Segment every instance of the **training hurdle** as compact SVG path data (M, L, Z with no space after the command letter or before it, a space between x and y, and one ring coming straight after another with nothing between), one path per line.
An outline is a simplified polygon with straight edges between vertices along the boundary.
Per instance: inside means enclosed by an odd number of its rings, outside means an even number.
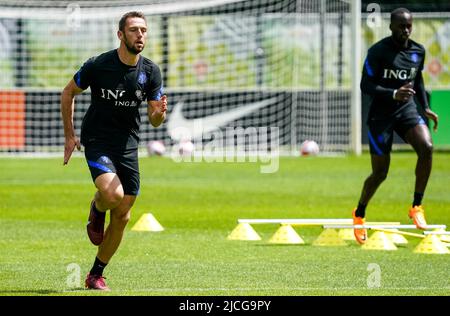
M413 233L401 231L397 230L393 230L380 228L373 228L373 230L379 231L391 234L396 234L408 236L419 238L425 238L426 236L422 234Z
M258 224L279 224L281 226L269 241L269 243L292 244L304 244L303 240L291 226L320 226L328 224L350 224L354 221L351 219L237 219L238 224L236 228L228 235L227 239L232 240L261 240L261 238L251 225Z
M415 253L438 254L446 254L450 253L446 244L442 242L438 235L446 235L446 232L438 231L425 231L421 234L399 231L395 229L419 229L414 225L393 225L389 226L383 225L371 225L366 224L362 225L323 225L324 229L346 228L361 229L369 229L377 231L366 241L366 243L360 247L367 250L398 250L393 241L385 235L387 234L392 235L404 235L423 239L416 247L414 250ZM424 229L446 229L446 225L427 225Z
M418 229L416 225L379 225L375 224L355 225L337 225L331 224L329 225L323 225L324 228L345 229L399 229ZM424 228L427 229L446 229L446 225L428 225Z
M424 234L427 235L450 235L450 231L424 231Z
M353 219L306 219L303 218L299 219L237 219L238 225L229 235L226 239L233 240L261 240L261 238L251 225L258 224L278 224L281 226L270 239L268 243L287 244L305 244L303 240L294 229L293 226L322 226L324 230L312 244L318 246L346 246L345 237L350 240L354 240L353 229L368 229L376 231L360 248L370 250L397 250L396 244L407 244L408 242L404 236L414 237L423 239L413 251L417 253L438 254L450 253L447 249L448 245L440 240L450 234L450 232L441 231L447 229L445 225L428 225L424 228L427 230L435 229L440 231L426 231L422 234L400 231L397 229L417 229L416 225L406 225L399 222L367 222L363 225L353 225ZM440 238L437 236L444 235ZM336 229L340 230L338 233Z
M449 247L450 243L450 231L446 231L441 229L442 230L429 231L425 231L424 234L427 235L438 235L441 241L446 243L447 247Z
M353 223L352 219L238 219L238 224L244 223L251 224L273 224L306 225L315 225L338 224L349 224Z
M310 219L300 218L298 219L237 219L238 225L229 235L226 239L233 240L261 240L261 238L251 225L258 224L277 224L281 225L280 227L270 239L268 243L289 244L304 244L303 240L291 226L309 226L338 225L349 225L353 223L353 220L348 218L342 219ZM348 232L341 230L337 236L332 235L328 232L325 232L325 236L319 236L319 240L314 245L347 245L342 240L354 240L353 231ZM368 223L388 226L401 224L398 222L368 222Z
M450 243L447 242L447 239L443 238L445 236L440 236L441 235L450 235L450 232L446 231L441 232L437 231L423 231L423 234L420 234L407 232L396 230L382 229L377 228L372 230L381 231L387 233L388 233L391 238L394 243L394 244L398 244L398 242L396 242L396 238L392 238L396 235L402 235L414 237L424 239L428 237L426 236L436 235L441 237L440 238L440 242L447 247L450 247Z

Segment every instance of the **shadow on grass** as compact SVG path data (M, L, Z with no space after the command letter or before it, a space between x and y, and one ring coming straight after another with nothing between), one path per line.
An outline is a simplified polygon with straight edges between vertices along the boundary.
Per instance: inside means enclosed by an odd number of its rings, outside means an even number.
M31 290L27 289L19 290L21 289L11 290L0 290L0 296L8 296L9 293L12 297L14 295L27 294L45 295L56 294L61 294L65 293L76 292L85 291L85 289L81 287L77 288L67 289L57 290L43 289Z
M281 244L269 243L267 244L257 244L254 246L263 247L306 247L311 245L305 244Z

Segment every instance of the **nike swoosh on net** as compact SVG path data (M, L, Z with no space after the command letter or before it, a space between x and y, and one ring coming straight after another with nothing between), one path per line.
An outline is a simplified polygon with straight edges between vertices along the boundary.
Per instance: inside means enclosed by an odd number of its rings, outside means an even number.
M247 115L260 108L273 104L277 101L277 96L269 99L256 102L224 112L211 115L200 118L191 119L187 119L182 115L182 110L184 103L183 101L178 102L171 113L167 126L168 132L170 136L173 140L181 140L186 134L179 130L182 128L184 132L188 131L192 140L200 137L203 135L218 129L228 124L229 123ZM201 129L197 128L201 125Z

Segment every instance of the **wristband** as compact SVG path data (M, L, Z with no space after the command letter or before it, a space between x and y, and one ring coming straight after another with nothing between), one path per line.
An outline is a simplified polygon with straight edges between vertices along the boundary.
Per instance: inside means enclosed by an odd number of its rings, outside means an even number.
M393 93L393 98L395 101L395 96L398 90L396 88Z

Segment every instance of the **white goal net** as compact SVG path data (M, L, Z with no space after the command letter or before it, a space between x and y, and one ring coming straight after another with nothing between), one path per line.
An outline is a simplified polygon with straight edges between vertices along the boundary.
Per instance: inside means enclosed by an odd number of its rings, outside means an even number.
M255 149L261 138L251 136L254 131L277 129L279 147L294 155L304 140L313 140L318 143L322 152L352 151L352 119L351 94L354 77L351 72L352 42L350 1L328 0L266 0L254 1L220 0L183 1L179 0L133 1L0 1L0 152L14 153L29 152L38 153L59 152L63 150L64 139L60 109L60 95L63 88L79 68L88 58L118 47L117 31L119 18L126 12L134 10L144 12L149 26L147 45L143 54L160 66L169 103L167 121L159 128L152 128L147 124L146 107L142 104L141 144L143 148L149 141L160 140L169 148L180 140L179 128L188 131L197 148L201 148L215 137L217 130L228 131L232 129L244 131L246 145ZM78 134L82 118L90 102L90 94L88 90L76 97L74 121Z

